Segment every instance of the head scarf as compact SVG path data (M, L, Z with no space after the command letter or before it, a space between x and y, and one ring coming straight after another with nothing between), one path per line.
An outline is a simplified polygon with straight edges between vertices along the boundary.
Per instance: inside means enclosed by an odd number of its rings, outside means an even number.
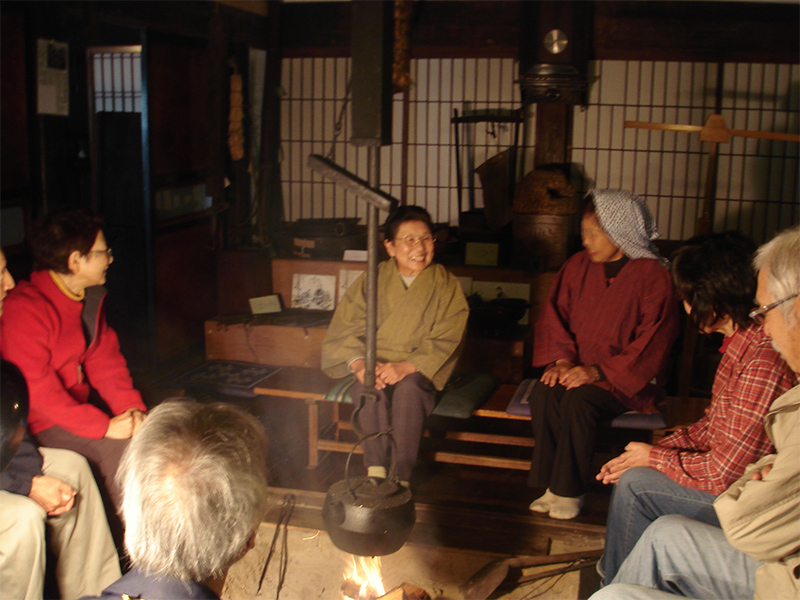
M590 190L589 195L593 201L597 218L601 227L617 247L630 259L646 258L654 258L666 267L669 263L658 251L653 242L659 235L655 222L643 198L628 191L607 189L605 190Z

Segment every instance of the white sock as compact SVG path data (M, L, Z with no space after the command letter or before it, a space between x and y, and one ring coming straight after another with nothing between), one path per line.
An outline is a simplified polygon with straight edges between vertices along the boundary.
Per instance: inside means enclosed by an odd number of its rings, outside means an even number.
M542 496L532 502L529 506L529 510L536 512L547 513L550 511L552 503L559 497L552 493L548 488Z
M554 519L569 520L577 517L584 503L584 495L576 497L566 497L556 496L556 500L551 503L551 507L549 512L549 516Z
M386 468L380 465L373 466L369 466L367 470L367 477L373 477L377 478L386 479L387 475Z

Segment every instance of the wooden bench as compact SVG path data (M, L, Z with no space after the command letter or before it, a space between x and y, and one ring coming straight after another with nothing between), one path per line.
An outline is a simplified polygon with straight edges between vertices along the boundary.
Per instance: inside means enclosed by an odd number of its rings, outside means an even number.
M319 464L320 452L326 451L347 453L353 450L354 438L350 421L343 414L352 410L353 405L334 402L326 400L326 394L335 381L316 369L300 367L285 367L254 388L256 394L273 397L304 400L307 405L309 468L314 468ZM430 456L434 461L518 469L529 469L530 460L504 458L455 452L435 452ZM444 437L451 440L533 448L532 437L481 433L454 429L445 432ZM511 384L505 384L500 386L487 402L473 412L473 417L518 420L531 419L507 414L505 409L518 386ZM464 419L453 419L453 421L469 421ZM361 453L359 446L354 452Z
M346 453L353 451L355 436L349 417L354 405L326 400L326 394L335 381L314 368L296 367L289 366L282 369L254 388L256 394L273 397L304 400L307 407L308 441L308 468L315 468L319 463L321 452L333 452ZM505 411L517 388L517 384L501 384L487 401L473 411L470 419L445 418L449 426L439 429L439 437L446 440L469 443L469 450L433 450L426 455L429 459L437 462L519 470L530 470L530 457L500 456L472 450L474 444L488 444L487 448L501 446L513 449L525 449L524 453L529 455L535 443L526 426L524 433L516 434L475 431L474 425L493 420L504 422L529 422L531 417L511 414ZM652 443L664 436L670 429L647 430L644 435ZM426 432L427 437L438 437L430 427ZM361 447L356 447L354 453L361 454ZM682 421L676 425L689 424ZM674 402L678 398L669 398Z

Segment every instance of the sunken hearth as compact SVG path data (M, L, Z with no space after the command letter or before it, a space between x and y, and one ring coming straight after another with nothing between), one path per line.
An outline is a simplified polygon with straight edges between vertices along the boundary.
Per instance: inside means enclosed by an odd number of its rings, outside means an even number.
M377 590L359 584L365 578L353 568L361 560L338 549L324 530L321 511L325 497L324 493L272 488L271 508L258 534L256 547L231 569L223 594L223 600L240 600L258 598L279 598L283 600L345 600L349 598L359 600L464 599L465 586L475 574L512 554L535 556L592 550L602 547L604 528L596 525L573 523L569 525L534 516L496 516L467 510L417 505L417 520L408 542L399 551L379 558L380 585ZM512 600L526 598L535 588L544 591L538 598L578 599L582 571L577 570L564 576L538 580L522 585L499 587L490 597ZM291 495L293 505L291 515L287 515L286 500ZM553 571L552 565L543 569Z

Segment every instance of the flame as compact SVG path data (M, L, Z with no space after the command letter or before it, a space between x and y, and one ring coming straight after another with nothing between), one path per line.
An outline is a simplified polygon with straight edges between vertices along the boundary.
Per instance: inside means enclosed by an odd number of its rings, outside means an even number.
M352 598L349 600L356 600L372 598L378 598L386 594L381 575L381 562L380 557L367 557L350 555L350 564L345 570L344 577L345 581L349 580L361 586L357 598ZM343 594L343 599L351 598Z

